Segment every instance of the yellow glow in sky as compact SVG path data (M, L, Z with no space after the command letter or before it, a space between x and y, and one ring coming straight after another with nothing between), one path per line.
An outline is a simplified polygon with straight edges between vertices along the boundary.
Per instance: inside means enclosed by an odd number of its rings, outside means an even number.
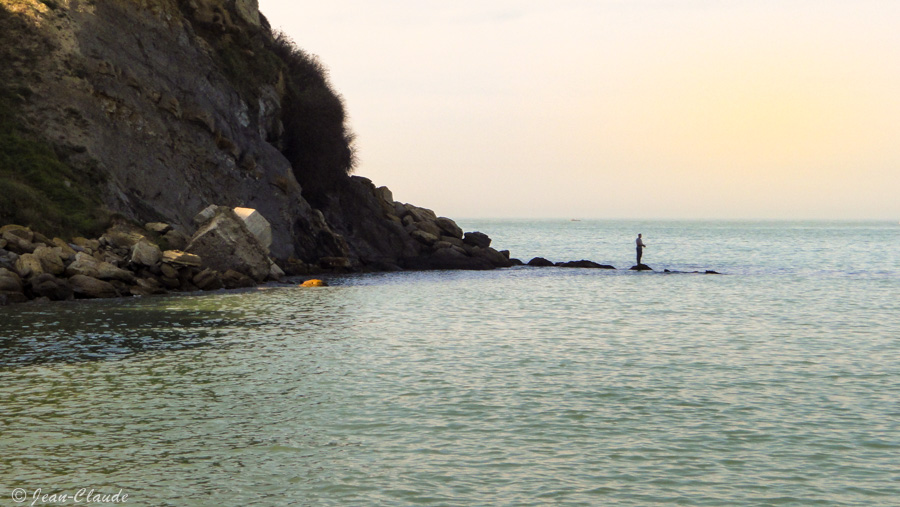
M706 2L697 0L599 0L385 1L341 0L308 4L279 0L260 0L261 12L329 67L333 86L346 100L361 162L356 172L392 189L395 197L455 217L704 218L900 218L900 74L900 2L816 0Z

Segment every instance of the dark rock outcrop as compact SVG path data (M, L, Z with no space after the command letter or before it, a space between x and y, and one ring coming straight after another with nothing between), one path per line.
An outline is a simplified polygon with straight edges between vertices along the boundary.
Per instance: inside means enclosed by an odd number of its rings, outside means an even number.
M610 269L614 271L615 267L611 265L605 265L597 263L592 261L586 260L581 260L577 261L572 261L556 263L555 265L558 267L573 268L581 268L604 269Z
M633 271L652 271L654 270L650 267L644 264L640 264L633 266L629 269Z
M468 232L464 234L463 240L466 244L483 248L488 248L491 243L491 239L485 234L481 232L476 231L474 232Z
M544 258L540 257L536 257L528 261L527 265L534 267L551 267L555 265L554 263Z

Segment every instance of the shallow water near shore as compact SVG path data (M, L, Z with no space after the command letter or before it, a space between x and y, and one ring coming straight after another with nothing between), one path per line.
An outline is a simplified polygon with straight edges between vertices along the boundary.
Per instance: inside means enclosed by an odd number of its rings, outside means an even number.
M677 222L460 220L464 229L488 232L497 246L524 260L540 255L554 261L587 259L621 268L617 271L553 268L518 268L485 272L402 272L329 277L330 288L279 287L188 296L0 307L0 505L7 505L13 488L73 493L82 488L127 493L130 505L898 505L900 484L900 225L889 222ZM648 245L644 259L657 273L632 273L634 236L640 231ZM662 274L663 269L686 271L713 269L726 275Z

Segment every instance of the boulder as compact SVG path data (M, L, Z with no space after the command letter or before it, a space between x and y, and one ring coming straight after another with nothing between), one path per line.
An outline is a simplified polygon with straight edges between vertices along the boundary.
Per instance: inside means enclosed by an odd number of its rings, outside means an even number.
M201 257L203 266L221 272L233 269L261 282L269 276L271 262L268 257L267 252L241 219L228 207L217 207L214 217L204 223L194 235L186 251Z
M145 296L166 294L167 290L162 286L160 282L152 278L141 278L136 280L136 284L128 289L132 295L139 296Z
M0 268L0 293L11 292L23 292L23 287L21 279L17 273L13 271L4 268Z
M49 273L44 273L34 277L29 281L30 291L34 297L44 297L54 301L58 301L69 300L73 298L73 289L67 281L60 279Z
M267 253L268 253L272 243L272 232L271 225L256 209L238 207L233 209L237 216L242 219L249 230L259 241Z
M436 220L437 216L432 210L415 206L410 204L406 204L405 207L410 216L411 216L415 222L432 222Z
M286 276L285 272L276 264L273 261L270 265L269 279L277 281Z
M162 253L159 247L155 244L146 239L142 239L132 247L130 261L132 264L150 267L155 266L160 263L162 257Z
M6 241L5 248L18 254L32 253L38 245L33 242L34 234L29 228L16 225L7 225L0 228L0 238Z
M59 253L61 258L65 263L74 259L76 254L76 250L70 245L60 238L53 238L52 242L55 247L59 248Z
M174 290L179 289L181 285L181 281L176 277L172 277L164 276L159 279L165 287L170 290Z
M38 258L41 264L43 272L55 275L62 275L65 271L65 265L62 256L62 250L58 247L53 247L53 248L43 245L36 247L33 253L34 257Z
M491 243L491 238L485 234L480 232L466 232L464 235L463 240L466 244L483 248L488 248Z
M73 244L80 248L84 251L88 253L93 253L99 250L100 244L99 240L92 239L88 239L81 237L77 237L72 240L72 244Z
M251 278L234 270L228 270L222 274L221 279L225 287L231 289L252 287L256 285L256 282Z
M0 268L5 268L15 272L15 264L19 257L19 255L10 251L0 249Z
M66 275L70 277L77 275L81 275L104 280L117 280L128 283L135 283L135 277L131 272L117 267L109 262L101 261L83 252L76 253L75 261L68 266L65 271Z
M172 226L170 224L159 222L153 222L145 224L145 229L151 232L158 234L163 235L172 230Z
M473 256L482 257L486 259L495 267L510 267L511 264L508 258L493 248L488 247L484 248L478 247L473 247Z
M111 283L93 277L77 274L69 278L69 282L76 298L113 298L118 296L116 289Z
M199 255L192 254L178 250L168 250L164 252L162 261L169 264L180 267L184 266L195 267L200 267L202 264L202 259Z
M470 256L456 247L452 247L435 251L431 257L431 269L455 269L478 270L489 270L495 267L489 260L482 256Z
M252 26L257 27L261 27L261 19L258 6L258 0L235 0L235 9L239 17Z
M444 241L461 248L465 248L465 244L461 237L454 237L443 235L440 238L441 241Z
M169 248L175 250L184 250L190 242L190 237L179 231L174 229L165 233L162 237L167 243Z
M133 246L140 241L145 238L145 230L124 222L118 222L107 230L99 239L100 246L108 246L117 249L121 249L129 252Z
M38 246L43 245L51 247L55 246L51 239L37 231L33 231L33 237L32 242Z
M434 222L443 232L447 236L460 239L463 238L463 231L452 219L444 217L438 217Z
M170 264L164 263L160 265L160 270L163 276L176 279L178 278L178 270Z
M209 205L194 216L193 219L194 224L198 226L203 226L205 223L214 218L221 207L217 205Z
M532 259L527 263L528 266L539 267L549 267L554 266L554 263L544 258L540 257L536 257Z
M382 201L390 205L393 210L394 204L395 202L391 191L387 186L383 186L375 188L375 195Z
M217 271L207 268L194 276L192 280L193 284L197 286L200 289L206 291L223 289L224 285Z
M438 238L446 233L433 221L421 221L417 222L413 222L412 227L416 230L426 232Z
M440 240L437 236L431 233L420 230L415 230L410 233L411 237L419 242L429 246L433 245Z
M385 186L374 188L374 194L377 199L378 204L385 215L388 216L395 215L395 207L392 192Z
M40 259L33 254L27 252L27 254L20 255L15 264L16 271L21 278L27 278L41 274L44 272Z
M0 227L0 237L9 240L10 237L14 236L20 239L30 242L34 239L34 233L30 228L14 224L10 224Z
M654 271L650 267L644 264L640 264L633 266L628 269L635 271Z
M582 268L605 269L616 269L610 265L605 265L599 264L595 262L587 260L580 260L576 261L561 262L556 264L557 267L574 268Z

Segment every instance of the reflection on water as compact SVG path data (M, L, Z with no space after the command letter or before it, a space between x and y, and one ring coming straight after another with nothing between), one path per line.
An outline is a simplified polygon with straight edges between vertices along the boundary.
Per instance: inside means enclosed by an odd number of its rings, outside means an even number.
M4 352L0 360L0 367L56 362L74 362L107 359L140 352L186 349L210 344L210 339L223 334L224 329L244 325L241 310L229 307L225 302L209 298L181 298L175 299L149 298L140 300L122 300L111 302L72 302L49 305L25 304L2 310L0 325L0 347Z

